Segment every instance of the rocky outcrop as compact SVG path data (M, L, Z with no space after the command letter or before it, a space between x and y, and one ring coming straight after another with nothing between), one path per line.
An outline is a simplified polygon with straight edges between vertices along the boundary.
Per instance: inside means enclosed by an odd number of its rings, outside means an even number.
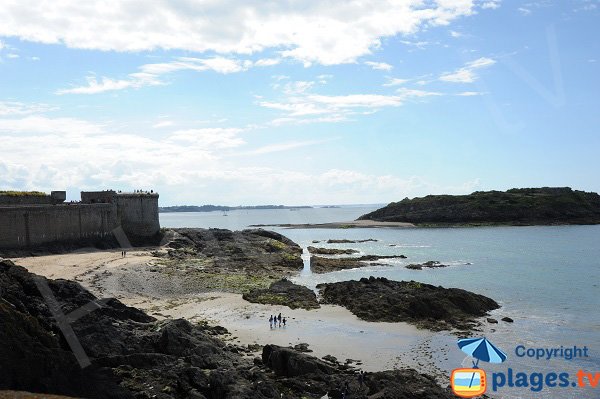
M166 245L167 253L156 253L170 259L180 260L193 259L202 261L219 270L236 272L269 273L297 271L303 269L303 262L301 258L302 250L300 246L281 234L261 229L234 231L223 229L199 229L183 228L170 230L169 241Z
M383 256L377 255L365 255L358 257L330 258L315 256L311 256L310 261L310 268L313 273L327 273L340 270L351 269L367 266L374 263L367 263L383 259L406 258L406 256L402 255Z
M371 238L367 239L354 240L344 239L328 239L327 242L329 244L350 243L360 243L371 242L375 242L379 241L376 239Z
M266 345L263 350L262 359L265 365L274 371L278 383L287 388L292 392L298 391L299 386L311 393L306 397L320 397L321 393L328 392L328 397L337 399L343 397L343 392L346 391L346 397L363 398L418 399L450 399L454 397L448 388L441 388L432 377L417 372L411 369L407 369L370 373L365 373L363 377L364 385L359 383L358 374L347 366L337 366L287 348L280 347L275 345Z
M315 293L307 287L295 284L286 279L282 279L271 284L268 289L254 289L247 293L243 294L243 298L249 302L273 305L282 305L290 307L292 309L301 308L309 310L320 307Z
M370 277L354 281L321 284L317 286L321 293L322 298L321 303L334 304L344 306L361 319L369 321L406 322L436 331L455 328L462 330L469 330L476 325L476 318L486 315L489 311L500 307L493 299L461 289L437 287L432 285L411 281L394 281L383 278Z
M226 344L215 336L219 331L202 324L193 324L184 320L157 321L139 310L126 306L114 299L102 302L102 307L88 305L97 299L75 282L63 280L49 280L32 274L8 261L0 261L0 371L0 390L22 391L90 398L114 399L153 398L163 399L204 398L219 399L226 398L253 399L274 398L319 398L327 394L333 399L341 396L340 386L349 380L349 389L355 397L426 398L451 398L449 391L440 387L431 379L410 370L367 374L364 387L360 388L352 371L341 370L320 360L289 349L268 345L263 349L262 359L251 360L241 355L242 348ZM81 367L48 304L53 303L40 294L39 285L48 287L56 302L51 308L69 316L68 323L91 364L86 367Z
M335 373L336 369L324 362L316 358L305 355L293 349L280 347L275 345L266 345L263 349L262 356L262 360L265 365L274 371L276 375L288 377L302 376L312 374L323 374L330 375Z
M421 270L424 268L443 268L448 266L440 263L442 262L436 261L428 261L418 264L410 264L405 266L405 268L413 270Z
M422 198L404 199L398 202L394 202L384 207L360 217L359 220L370 220L384 222L405 222L429 225L453 225L460 224L475 225L498 224L521 225L584 224L600 224L600 196L596 193L573 190L567 187L561 188L537 188L512 189L505 192L498 191L476 192L469 195L430 195Z
M100 291L107 286L113 292L112 287L117 286L119 291L128 294L142 295L148 297L172 297L217 291L243 293L255 288L268 288L271 283L285 277L295 274L305 266L301 258L302 250L296 243L277 233L260 229L237 231L221 229L172 229L165 232L165 245L151 252L154 257L147 265L131 265L96 274L90 285Z
M349 255L359 253L359 250L349 249L324 248L310 246L306 249L312 254L327 255Z

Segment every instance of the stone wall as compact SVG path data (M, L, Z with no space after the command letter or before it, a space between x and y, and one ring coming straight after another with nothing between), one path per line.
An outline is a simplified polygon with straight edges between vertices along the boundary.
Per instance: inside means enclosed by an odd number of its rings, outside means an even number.
M158 194L151 194L144 193L140 194L117 194L115 198L117 207L118 217L125 232L130 235L137 236L152 236L158 233L160 228L158 213Z
M75 204L73 205L33 206L0 206L0 248L15 248L32 247L54 242L74 242L84 240L101 239L112 234L112 230L119 225L115 205L107 204Z

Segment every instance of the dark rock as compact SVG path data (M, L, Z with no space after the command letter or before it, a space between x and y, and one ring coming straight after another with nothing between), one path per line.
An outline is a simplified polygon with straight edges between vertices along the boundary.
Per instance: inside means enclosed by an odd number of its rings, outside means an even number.
M417 270L421 270L425 267L426 268L440 268L447 267L447 265L442 264L438 261L429 261L419 264L410 264L404 267L408 268L406 269Z
M335 357L331 355L326 355L322 357L322 359L330 363L336 364L338 363L338 359Z
M317 288L321 290L322 299L321 303L334 304L344 306L361 319L369 321L377 321L396 322L403 321L434 330L443 330L453 328L468 330L473 327L474 319L483 316L489 311L500 307L495 301L487 297L456 288L445 288L412 281L394 281L383 278L363 278L359 281L349 281L334 283L319 284Z
M335 373L335 368L316 358L305 355L291 349L281 347L274 345L267 345L263 348L262 359L264 364L271 369L278 375L287 377L300 376L311 374L331 374Z
M512 323L515 321L512 318L508 317L504 317L500 320L510 323Z
M305 343L300 343L295 345L294 346L294 350L298 351L299 352L306 352L304 353L312 352L312 350L308 348L309 346L309 344Z
M492 318L487 318L486 321L491 324L498 324L498 321L496 319Z
M329 258L318 256L311 256L310 261L310 268L313 273L326 273L334 271L357 268L370 265L365 262L373 262L382 259L407 258L403 255L384 256L374 255L365 255L359 257Z
M291 272L303 269L303 262L301 258L302 250L300 246L281 234L271 231L260 229L252 229L240 231L233 231L222 229L186 229L172 229L172 238L167 245L168 250L166 257L177 260L188 259L196 259L204 262L205 267L210 266L221 271L239 272L263 275L273 271L284 272Z
M128 307L115 300L105 301L102 308L93 310L69 325L92 364L82 370L36 284L37 279L48 284L60 310L67 314L97 299L76 283L63 280L49 280L32 274L8 261L0 261L0 385L0 391L6 389L43 393L43 397L55 394L94 399L123 399L146 398L169 399L220 399L229 398L246 399L311 398L324 396L339 397L338 389L346 381L357 381L350 371L343 371L318 359L287 348L268 345L263 348L262 358L250 359L236 352L248 352L240 347L224 344L209 326L178 320L158 321L136 309ZM400 398L450 398L448 389L444 390L431 379L412 370L368 374L365 384L369 396ZM265 366L276 374L264 371Z
M370 238L368 239L357 240L341 239L330 239L326 241L329 244L350 243L357 243L372 242L376 242L379 240Z
M271 284L268 289L254 289L247 293L243 293L243 298L249 302L274 305L284 305L294 309L298 308L309 309L319 308L320 306L317 300L316 295L313 291L306 287L295 284L286 279L282 279Z
M358 250L350 249L346 249L324 248L319 248L310 246L306 249L312 254L336 255L349 255L354 254L360 252Z

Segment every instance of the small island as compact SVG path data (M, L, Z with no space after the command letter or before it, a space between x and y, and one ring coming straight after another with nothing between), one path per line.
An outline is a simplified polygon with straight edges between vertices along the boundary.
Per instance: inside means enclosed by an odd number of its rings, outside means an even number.
M358 218L359 221L396 222L413 223L420 226L469 225L550 225L581 224L600 224L600 197L597 193L574 190L568 187L544 187L540 188L516 188L505 191L478 191L468 195L432 195L395 202Z

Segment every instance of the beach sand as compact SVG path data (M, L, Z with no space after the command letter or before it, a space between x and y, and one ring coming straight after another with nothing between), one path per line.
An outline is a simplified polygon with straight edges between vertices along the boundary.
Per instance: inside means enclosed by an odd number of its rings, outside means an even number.
M125 258L121 257L120 249L100 251L83 249L72 253L14 259L15 263L24 266L31 272L55 279L62 278L77 281L99 298L115 297L127 305L137 307L158 318L184 318L192 322L206 321L212 325L219 325L228 329L231 334L224 338L238 345L273 344L284 346L308 343L313 355L319 357L333 355L343 364L348 358L359 362L358 367L366 371L376 371L404 367L412 367L435 376L443 377L446 373L438 367L447 361L447 352L438 348L432 351L431 342L438 340L441 334L419 329L406 323L367 322L359 319L343 307L328 305L309 311L301 309L293 310L287 307L256 304L245 301L240 294L221 292L212 292L170 296L151 295L146 288L137 290L129 286L124 287L118 278L124 270L152 267L157 260L151 254L149 249L130 250ZM285 327L269 328L269 315L281 313L289 321Z

